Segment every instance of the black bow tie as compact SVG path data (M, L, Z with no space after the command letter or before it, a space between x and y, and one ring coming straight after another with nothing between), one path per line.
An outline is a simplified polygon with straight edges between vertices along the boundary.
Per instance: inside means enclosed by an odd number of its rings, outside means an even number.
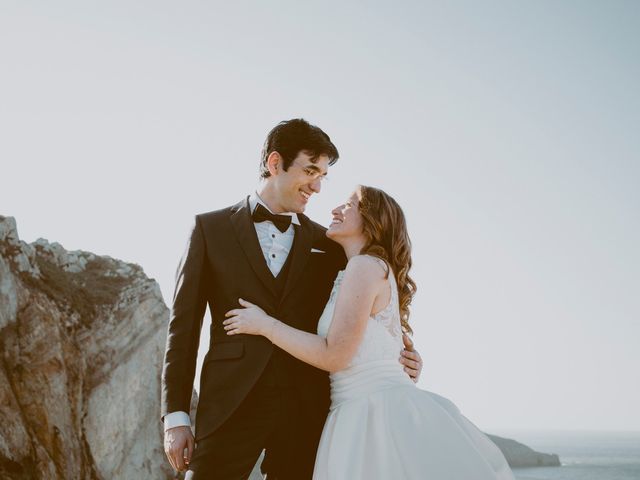
M292 219L291 215L283 215L273 214L266 208L259 203L254 211L252 218L255 223L260 223L266 221L270 221L283 233L288 229L291 223Z

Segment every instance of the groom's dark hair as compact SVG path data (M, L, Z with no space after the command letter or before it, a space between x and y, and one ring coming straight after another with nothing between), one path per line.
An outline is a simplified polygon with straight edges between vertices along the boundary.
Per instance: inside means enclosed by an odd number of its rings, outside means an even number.
M261 178L267 178L271 175L267 167L267 158L273 152L278 152L283 159L283 168L286 172L300 151L311 156L314 163L320 155L327 155L329 159L329 165L335 164L339 157L338 151L328 135L318 127L310 124L304 119L300 118L280 122L269 133L262 148L260 171Z

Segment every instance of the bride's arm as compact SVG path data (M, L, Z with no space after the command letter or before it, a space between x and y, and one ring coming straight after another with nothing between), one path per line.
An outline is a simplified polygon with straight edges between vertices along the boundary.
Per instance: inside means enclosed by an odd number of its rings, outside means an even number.
M362 339L375 300L381 289L384 279L384 271L375 259L365 256L355 256L347 264L339 291L332 321L327 338L296 329L268 315L258 307L242 300L241 304L246 308L232 310L225 315L229 317L224 323L227 334L255 334L265 336L275 344L295 357L315 367L331 372L345 368L355 353Z

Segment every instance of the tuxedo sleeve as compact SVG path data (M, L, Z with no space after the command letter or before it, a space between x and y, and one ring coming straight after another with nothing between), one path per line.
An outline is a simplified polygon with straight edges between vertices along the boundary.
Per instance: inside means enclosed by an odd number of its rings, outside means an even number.
M172 306L170 314L162 374L161 405L161 418L171 412L189 412L193 387L200 334L207 301L207 290L210 283L210 275L207 263L206 245L199 217L196 215L191 231L187 247L178 265Z

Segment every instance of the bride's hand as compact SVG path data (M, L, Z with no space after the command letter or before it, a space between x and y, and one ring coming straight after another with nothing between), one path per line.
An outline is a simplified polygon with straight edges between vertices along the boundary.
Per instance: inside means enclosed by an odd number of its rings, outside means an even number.
M239 303L243 308L234 309L229 311L224 316L228 318L223 323L224 328L227 332L227 335L244 334L259 335L268 336L269 331L272 327L275 320L264 312L260 307L240 298Z

